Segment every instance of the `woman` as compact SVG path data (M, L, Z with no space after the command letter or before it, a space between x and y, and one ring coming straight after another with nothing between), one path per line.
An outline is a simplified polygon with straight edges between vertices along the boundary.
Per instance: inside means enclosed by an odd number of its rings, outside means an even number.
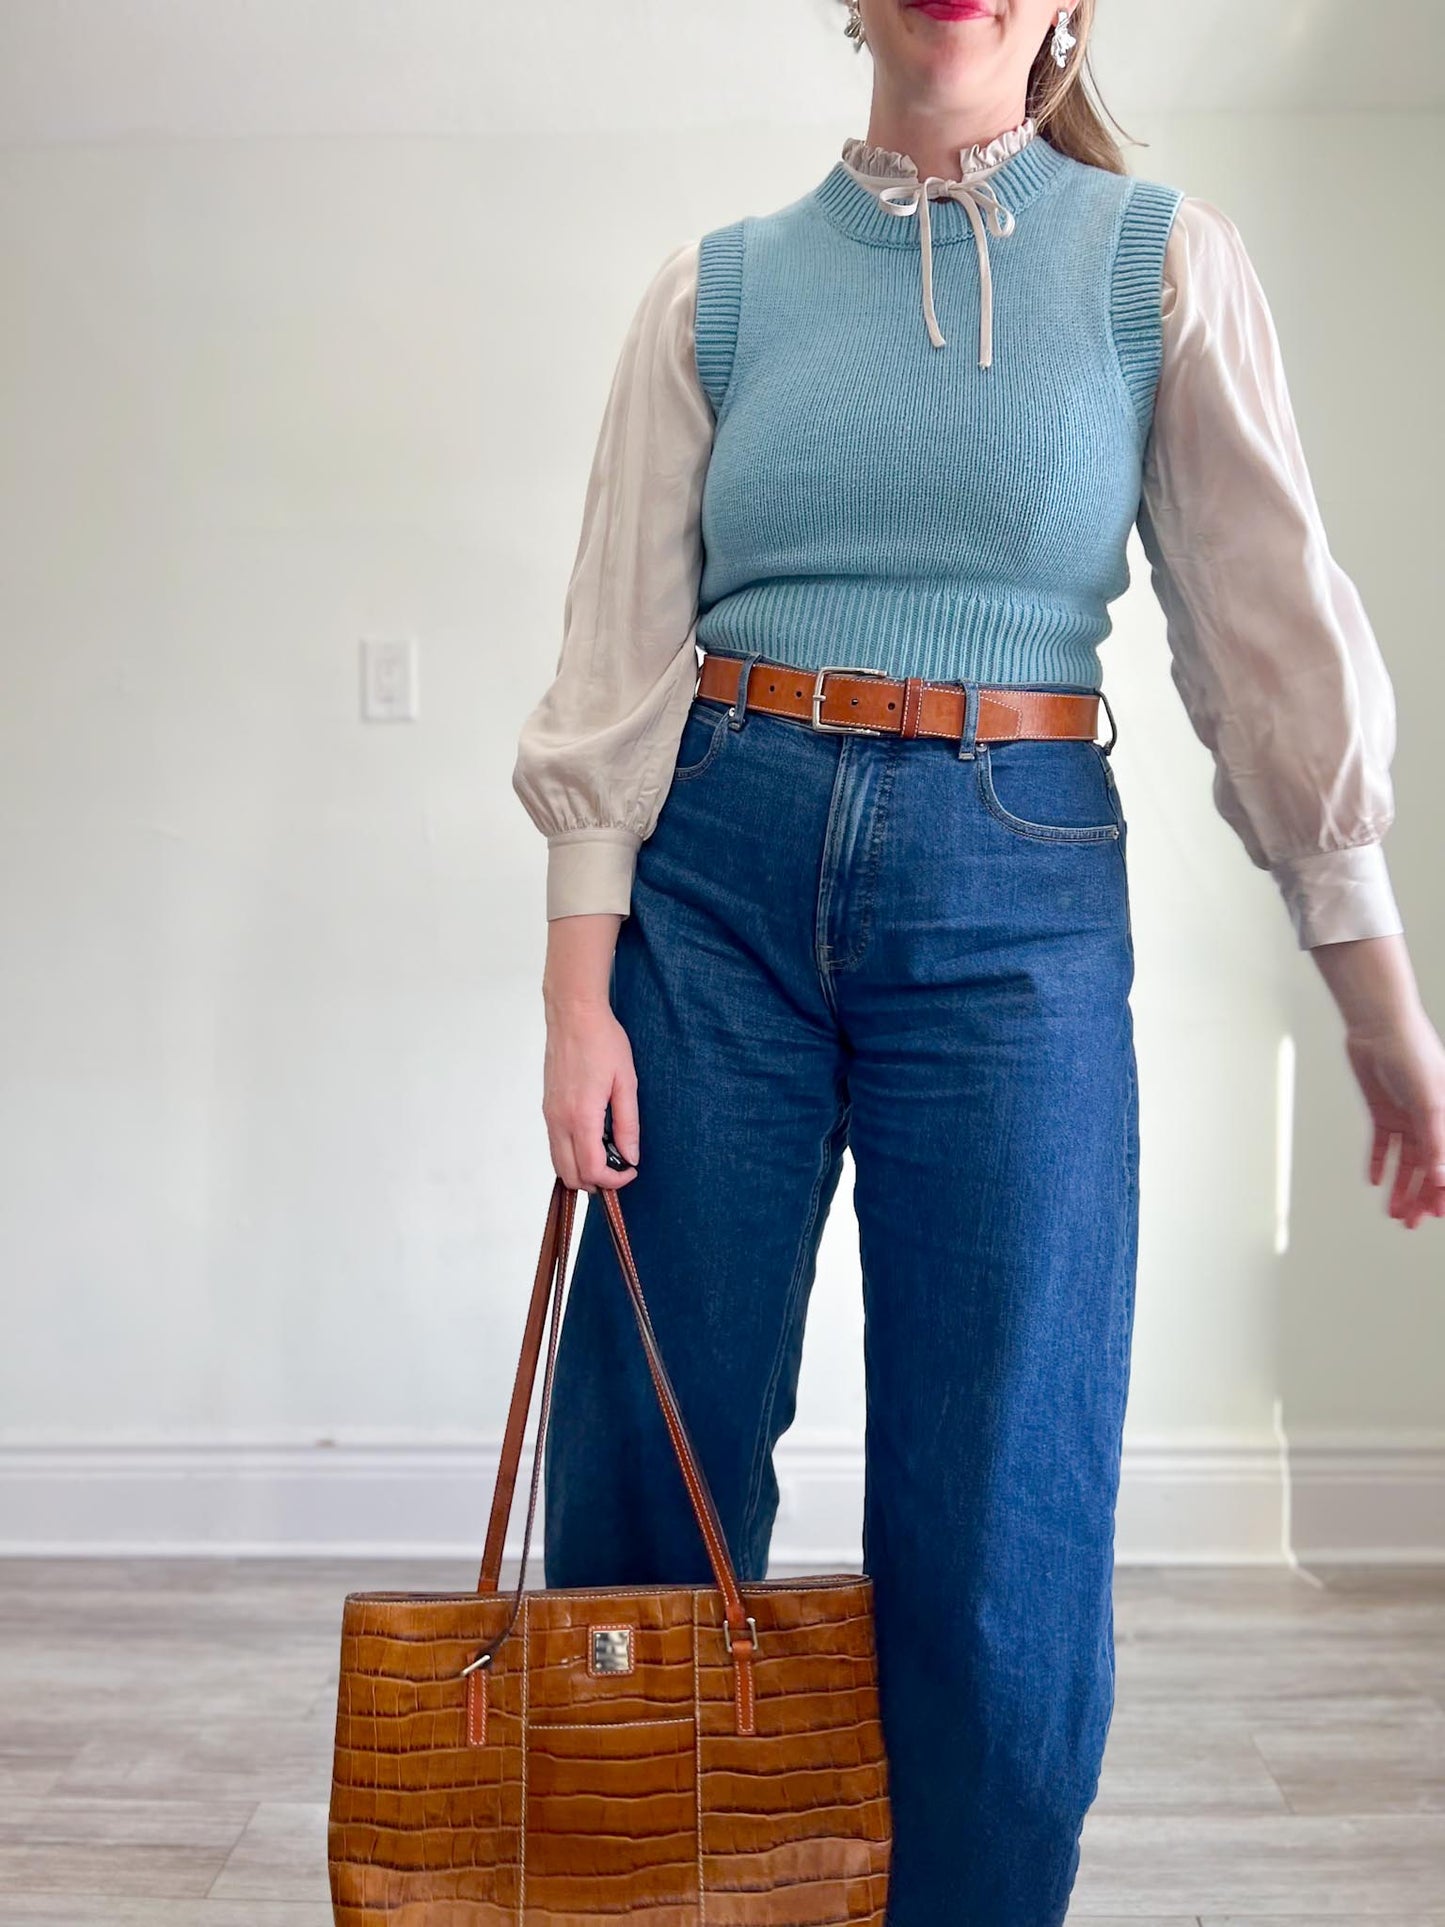
M1064 1918L1113 1704L1112 1539L1133 1314L1139 1167L1125 818L1099 723L1099 658L1136 517L1166 618L1177 686L1217 765L1217 804L1281 893L1344 1014L1347 1048L1375 1124L1371 1180L1399 1142L1390 1212L1408 1226L1445 1210L1445 1051L1419 1003L1380 843L1392 817L1393 692L1356 593L1327 551L1260 288L1232 223L1211 205L1130 175L1079 83L1094 0L860 0L847 24L875 61L871 122L809 194L675 249L642 299L617 368L590 482L555 679L524 725L513 783L549 844L545 1112L557 1174L571 1187L629 1186L627 1223L660 1338L744 1578L763 1577L778 1496L771 1450L791 1420L814 1255L847 1143L853 1153L867 1324L866 1570L872 1573L894 1832L889 1927L1050 1927ZM548 1585L710 1581L596 1210L587 1210L566 1314L546 1475ZM626 1170L609 1166L601 1137L608 1104Z

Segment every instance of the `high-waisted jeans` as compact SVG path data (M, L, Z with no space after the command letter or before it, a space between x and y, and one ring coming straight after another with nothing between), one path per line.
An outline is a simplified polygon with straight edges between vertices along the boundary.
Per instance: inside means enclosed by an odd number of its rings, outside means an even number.
M697 698L684 725L673 782L638 865L615 956L610 998L635 1055L641 1122L640 1171L619 1196L662 1349L743 1580L764 1578L779 1495L771 1452L794 1418L804 1322L820 1233L850 1147L864 1295L867 1405L863 1561L874 1582L880 1694L894 1826L887 1927L1056 1927L1065 1915L1112 1712L1114 1522L1131 1345L1137 1241L1138 1139L1125 822L1105 746L1059 739L989 743L839 734ZM549 1586L713 1581L658 1410L599 1203L588 1198L565 1317L545 1471L545 1570Z

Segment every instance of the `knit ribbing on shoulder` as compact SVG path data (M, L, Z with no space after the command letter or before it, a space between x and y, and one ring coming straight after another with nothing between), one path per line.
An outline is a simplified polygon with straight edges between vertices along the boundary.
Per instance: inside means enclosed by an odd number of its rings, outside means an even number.
M1182 193L1173 187L1142 179L1134 181L1122 217L1111 282L1111 312L1113 336L1124 381L1132 401L1141 435L1148 433L1162 360L1162 321L1160 309L1164 254Z
M740 220L703 234L699 246L698 286L695 322L695 358L699 378L716 415L720 415L732 375L741 305L744 247L744 222Z

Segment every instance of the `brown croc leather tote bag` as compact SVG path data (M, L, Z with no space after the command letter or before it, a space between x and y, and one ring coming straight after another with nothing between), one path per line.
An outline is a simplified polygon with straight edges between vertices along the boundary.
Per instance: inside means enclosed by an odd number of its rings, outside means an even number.
M710 1560L716 1585L525 1590L577 1192L555 1181L475 1592L353 1594L345 1599L328 1846L336 1927L645 1927L883 1927L891 1835L885 1755L878 1713L871 1580L859 1572L741 1585L655 1339L615 1188L598 1190L655 1389ZM519 1579L511 1595L498 1594L502 1556L543 1339L546 1357Z

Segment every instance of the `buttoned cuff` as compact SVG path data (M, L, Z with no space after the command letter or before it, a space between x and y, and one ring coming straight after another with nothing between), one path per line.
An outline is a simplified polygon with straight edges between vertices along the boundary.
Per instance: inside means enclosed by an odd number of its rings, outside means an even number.
M616 912L625 917L630 913L630 901L637 852L643 839L638 834L616 827L590 827L549 835L546 892L546 914L548 921L566 915Z
M1280 861L1269 866L1282 893L1301 949L1308 949L1321 944L1403 933L1403 923L1394 895L1382 844L1378 841Z

